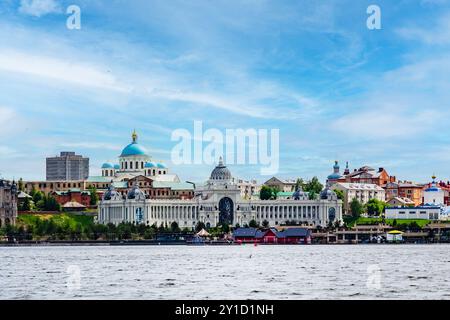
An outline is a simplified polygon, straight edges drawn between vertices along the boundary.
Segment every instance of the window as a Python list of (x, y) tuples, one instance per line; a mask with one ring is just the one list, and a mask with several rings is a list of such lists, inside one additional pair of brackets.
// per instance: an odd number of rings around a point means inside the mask
[(405, 211), (399, 211), (399, 214), (405, 214)]

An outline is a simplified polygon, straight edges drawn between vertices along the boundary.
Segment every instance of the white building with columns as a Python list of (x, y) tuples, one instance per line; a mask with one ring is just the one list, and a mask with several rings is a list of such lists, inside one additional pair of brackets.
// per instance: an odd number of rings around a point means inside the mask
[(317, 200), (309, 200), (308, 195), (300, 190), (293, 193), (292, 199), (262, 200), (243, 199), (240, 191), (229, 170), (220, 158), (219, 163), (212, 172), (209, 180), (201, 187), (195, 189), (195, 198), (187, 200), (178, 200), (174, 199), (160, 200), (148, 199), (142, 191), (136, 186), (125, 197), (115, 191), (113, 185), (104, 195), (99, 205), (98, 222), (103, 224), (112, 223), (117, 225), (122, 222), (130, 222), (136, 224), (158, 225), (165, 224), (169, 225), (175, 221), (182, 228), (194, 228), (198, 222), (202, 222), (208, 227), (213, 227), (223, 224), (234, 226), (238, 224), (242, 226), (254, 220), (261, 224), (267, 220), (271, 226), (281, 225), (287, 221), (306, 224), (310, 226), (325, 226), (330, 222), (342, 222), (342, 201), (337, 198), (336, 194), (329, 189), (325, 189)]

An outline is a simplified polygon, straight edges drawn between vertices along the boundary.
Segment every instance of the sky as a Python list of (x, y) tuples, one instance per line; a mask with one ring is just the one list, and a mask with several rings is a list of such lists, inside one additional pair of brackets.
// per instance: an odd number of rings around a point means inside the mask
[[(166, 163), (182, 180), (205, 181), (212, 169), (211, 165), (172, 165), (170, 152), (177, 143), (170, 139), (175, 129), (193, 130), (193, 121), (202, 121), (205, 129), (280, 129), (278, 178), (319, 177), (323, 182), (331, 172), (334, 160), (339, 160), (342, 170), (348, 160), (351, 169), (368, 165), (375, 168), (383, 167), (400, 179), (426, 183), (434, 173), (441, 180), (450, 180), (450, 134), (450, 1), (444, 0), (322, 0), (318, 1), (220, 0), (211, 1), (147, 0), (1, 0), (0, 5), (0, 177), (30, 180), (45, 179), (45, 158), (63, 151), (74, 151), (90, 158), (90, 175), (98, 175), (103, 162), (115, 162), (123, 147), (129, 143), (134, 129), (153, 159)], [(271, 177), (261, 175), (260, 166), (228, 164), (234, 176), (263, 182)], [(368, 5), (377, 4), (381, 10), (381, 30), (369, 30), (366, 25)], [(77, 5), (81, 10), (81, 30), (71, 30), (66, 27), (67, 7)]]

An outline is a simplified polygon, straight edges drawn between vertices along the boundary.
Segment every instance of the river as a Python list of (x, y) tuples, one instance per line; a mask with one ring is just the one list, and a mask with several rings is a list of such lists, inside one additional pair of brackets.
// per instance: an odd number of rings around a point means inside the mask
[(138, 246), (0, 247), (0, 299), (450, 299), (450, 244), (436, 245), (333, 245), (287, 246)]

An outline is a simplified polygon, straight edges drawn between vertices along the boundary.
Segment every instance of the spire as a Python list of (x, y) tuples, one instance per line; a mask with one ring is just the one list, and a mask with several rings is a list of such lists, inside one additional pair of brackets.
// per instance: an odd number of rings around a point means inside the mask
[(349, 175), (350, 173), (349, 167), (349, 163), (347, 160), (346, 165), (346, 167), (344, 173), (344, 175)]
[(219, 160), (218, 166), (223, 166), (224, 165), (223, 161), (223, 157), (221, 156), (220, 155)]
[(132, 136), (132, 141), (133, 143), (137, 143), (137, 140), (138, 136), (136, 132), (136, 130), (134, 130)]

